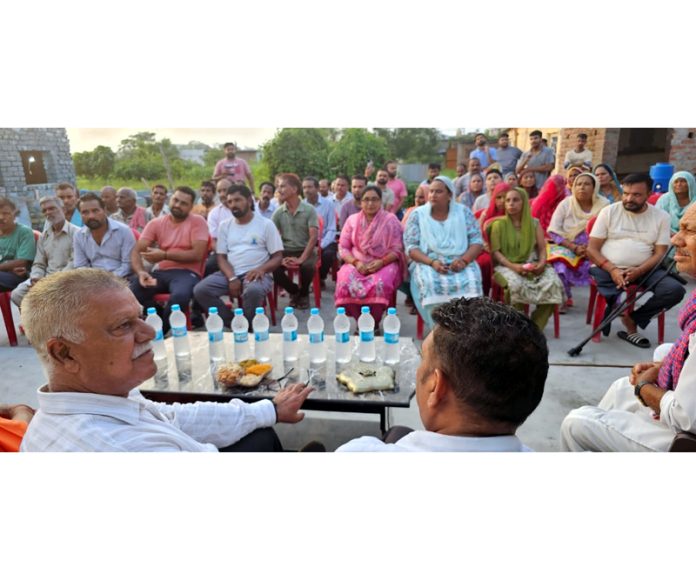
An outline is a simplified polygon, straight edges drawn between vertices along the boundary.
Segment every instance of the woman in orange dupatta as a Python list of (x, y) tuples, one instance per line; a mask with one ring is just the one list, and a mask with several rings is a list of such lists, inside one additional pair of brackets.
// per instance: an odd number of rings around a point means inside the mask
[(490, 252), (490, 241), (488, 235), (488, 231), (493, 221), (501, 217), (505, 216), (505, 197), (507, 193), (512, 188), (508, 183), (504, 182), (497, 185), (494, 189), (489, 207), (474, 215), (479, 221), (484, 242), (483, 246), (483, 250), (476, 259), (481, 271), (484, 296), (488, 296), (490, 292), (492, 275), (492, 262)]

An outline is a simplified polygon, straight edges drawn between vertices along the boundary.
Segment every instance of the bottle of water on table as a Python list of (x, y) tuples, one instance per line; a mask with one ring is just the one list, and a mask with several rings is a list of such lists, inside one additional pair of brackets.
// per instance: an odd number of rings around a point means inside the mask
[(249, 324), (241, 308), (237, 308), (234, 312), (235, 315), (232, 321), (232, 326), (234, 345), (234, 353), (235, 361), (238, 362), (250, 358), (250, 348), (248, 340), (248, 336)]
[(221, 318), (218, 314), (218, 309), (210, 306), (206, 323), (206, 328), (208, 333), (209, 347), (209, 352), (210, 360), (213, 365), (217, 365), (225, 360), (225, 351), (223, 339), (223, 322)]
[(174, 304), (171, 308), (170, 323), (174, 346), (175, 357), (179, 381), (180, 386), (190, 382), (192, 377), (191, 362), (191, 351), (189, 339), (187, 331), (187, 324), (185, 315), (181, 310), (180, 305)]
[(370, 313), (370, 308), (364, 305), (361, 309), (361, 315), (358, 320), (359, 342), (358, 352), (360, 361), (365, 362), (373, 362), (376, 358), (376, 353), (374, 337), (374, 332), (375, 322)]
[(326, 361), (326, 347), (324, 335), (324, 322), (319, 313), (319, 308), (311, 308), (310, 315), (307, 324), (309, 339), (309, 357), (310, 363), (318, 364)]
[(258, 307), (255, 312), (256, 312), (255, 316), (252, 321), (252, 325), (254, 333), (255, 343), (255, 358), (260, 362), (266, 362), (271, 360), (271, 350), (269, 334), (269, 321), (265, 314), (263, 307)]
[(384, 362), (388, 364), (395, 364), (399, 362), (400, 358), (400, 347), (399, 343), (400, 325), (400, 321), (396, 314), (396, 308), (389, 308), (383, 324), (385, 349), (384, 358)]
[(333, 323), (335, 336), (335, 361), (342, 364), (350, 362), (351, 358), (350, 324), (350, 320), (345, 313), (345, 308), (339, 307)]
[(154, 357), (154, 361), (157, 367), (157, 371), (155, 377), (155, 386), (158, 388), (168, 388), (168, 362), (166, 348), (164, 343), (163, 328), (163, 324), (162, 320), (158, 315), (154, 307), (149, 307), (147, 311), (146, 323), (154, 329), (156, 334), (152, 342)]
[(283, 334), (283, 361), (293, 362), (298, 360), (298, 347), (299, 349), (297, 332), (298, 326), (298, 321), (294, 314), (294, 308), (290, 307), (285, 307), (285, 314), (281, 322), (281, 326)]

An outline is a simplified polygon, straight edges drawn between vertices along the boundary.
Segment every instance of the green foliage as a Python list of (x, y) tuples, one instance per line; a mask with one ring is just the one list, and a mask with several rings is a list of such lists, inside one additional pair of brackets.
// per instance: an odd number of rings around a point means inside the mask
[(73, 156), (73, 160), (77, 174), (92, 177), (106, 177), (111, 174), (114, 168), (116, 155), (109, 147), (103, 146), (98, 146), (93, 151), (76, 153)]
[(264, 160), (270, 175), (286, 172), (294, 173), (300, 176), (312, 175), (322, 178), (328, 173), (328, 158), (330, 150), (324, 130), (312, 128), (288, 128), (280, 131), (269, 141), (263, 145)]
[(368, 162), (372, 160), (377, 168), (382, 166), (389, 159), (389, 151), (386, 141), (381, 137), (364, 129), (350, 128), (344, 130), (341, 136), (328, 157), (330, 169), (333, 175), (344, 174), (351, 176), (355, 174), (362, 174)]
[(375, 134), (383, 138), (389, 147), (390, 156), (404, 163), (429, 163), (439, 159), (438, 149), (442, 134), (436, 128), (399, 128), (395, 129), (375, 128)]

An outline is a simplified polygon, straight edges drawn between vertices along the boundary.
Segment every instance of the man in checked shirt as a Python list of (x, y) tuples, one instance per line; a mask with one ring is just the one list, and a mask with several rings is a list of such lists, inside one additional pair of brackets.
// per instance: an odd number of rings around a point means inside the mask
[(250, 404), (235, 400), (225, 403), (164, 404), (147, 401), (136, 387), (156, 373), (151, 343), (155, 331), (141, 319), (142, 308), (124, 282), (113, 274), (100, 269), (79, 269), (55, 274), (39, 281), (23, 300), (22, 320), (27, 336), (36, 350), (48, 377), (48, 383), (38, 390), (39, 408), (22, 441), (20, 451), (215, 451), (222, 449), (233, 451), (275, 451), (283, 450), (271, 426), (278, 422), (297, 423), (305, 416), (299, 410), (312, 389), (302, 384), (293, 385), (280, 392), (273, 401), (266, 400)]

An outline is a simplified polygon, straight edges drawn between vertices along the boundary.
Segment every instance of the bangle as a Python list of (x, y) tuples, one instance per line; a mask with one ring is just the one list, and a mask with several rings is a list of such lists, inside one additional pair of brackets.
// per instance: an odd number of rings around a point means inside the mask
[(601, 269), (603, 269), (606, 264), (609, 260), (605, 258), (603, 261), (598, 264), (598, 267)]
[(432, 259), (429, 265), (432, 267), (433, 265), (437, 260), (438, 259)]

